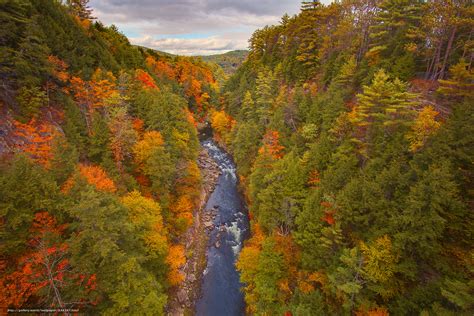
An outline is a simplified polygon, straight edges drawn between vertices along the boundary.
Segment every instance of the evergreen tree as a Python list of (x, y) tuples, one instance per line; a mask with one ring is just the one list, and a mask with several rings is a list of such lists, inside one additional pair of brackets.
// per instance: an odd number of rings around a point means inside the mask
[[(129, 221), (127, 209), (120, 204), (114, 197), (98, 193), (88, 186), (82, 189), (78, 186), (72, 190), (72, 195), (77, 197), (77, 202), (72, 205), (69, 210), (70, 216), (76, 220), (74, 226), (81, 234), (73, 234), (69, 241), (71, 252), (71, 263), (76, 270), (81, 273), (96, 273), (99, 277), (97, 287), (106, 296), (102, 297), (97, 308), (105, 313), (134, 313), (143, 312), (162, 315), (166, 297), (163, 293), (163, 288), (153, 277), (151, 273), (145, 270), (142, 265), (143, 259), (140, 253), (141, 248), (135, 237), (137, 233)], [(91, 301), (95, 300), (98, 293), (91, 292)]]
[(48, 61), (48, 56), (50, 53), (50, 49), (45, 43), (45, 36), (38, 24), (38, 16), (35, 16), (26, 26), (21, 40), (18, 45), (18, 49), (15, 58), (15, 67), (20, 85), (33, 86), (38, 86), (46, 80), (47, 76), (51, 70)]
[(391, 124), (390, 119), (392, 115), (396, 114), (401, 115), (405, 115), (410, 113), (410, 107), (413, 103), (412, 99), (416, 96), (407, 92), (406, 91), (406, 85), (397, 79), (392, 82), (389, 81), (389, 76), (381, 69), (375, 76), (371, 86), (364, 87), (364, 93), (358, 95), (359, 101), (358, 115), (365, 120), (359, 123), (363, 125), (368, 123), (373, 120), (380, 120), (387, 124)]
[(0, 31), (0, 69), (1, 91), (1, 98), (6, 102), (11, 101), (13, 92), (16, 87), (14, 84), (14, 80), (16, 76), (15, 62), (17, 61), (17, 51), (19, 39), (23, 36), (23, 32), (25, 28), (31, 21), (31, 5), (26, 1), (18, 1), (2, 1), (0, 4), (0, 23), (2, 27)]
[(302, 1), (301, 4), (301, 10), (305, 11), (310, 10), (314, 10), (319, 6), (321, 5), (320, 2), (321, 1), (315, 0), (311, 1)]
[(250, 122), (243, 122), (237, 125), (233, 139), (232, 145), (233, 151), (233, 156), (237, 164), (239, 172), (242, 176), (248, 176), (251, 170), (251, 166), (254, 160), (257, 155), (260, 141), (260, 128), (257, 124)]
[[(423, 38), (419, 29), (423, 5), (420, 1), (414, 0), (384, 0), (379, 7), (380, 11), (375, 19), (375, 25), (371, 26), (371, 30), (372, 46), (367, 53), (368, 58), (375, 64), (391, 71), (395, 76), (403, 79), (407, 79), (414, 75), (415, 69), (412, 59), (414, 58), (413, 53), (406, 49), (409, 47), (415, 45)], [(404, 71), (396, 71), (399, 66), (398, 60), (402, 60), (405, 67), (411, 63), (412, 68)]]
[(94, 19), (96, 19), (92, 17), (92, 9), (88, 6), (89, 0), (67, 0), (68, 5), (70, 10), (72, 14), (80, 18), (81, 19), (89, 20)]
[(268, 231), (272, 231), (276, 228), (281, 235), (288, 235), (294, 227), (294, 216), (299, 213), (305, 193), (305, 178), (297, 156), (292, 151), (275, 164), (273, 170), (265, 176), (264, 181), (266, 187), (257, 194), (258, 203), (256, 203), (259, 207), (254, 209), (260, 224)]
[(264, 313), (270, 313), (274, 314), (279, 312), (278, 295), (278, 281), (284, 276), (284, 263), (283, 256), (275, 250), (275, 241), (271, 238), (269, 238), (264, 241), (257, 268), (257, 275), (255, 279), (255, 291), (258, 297), (257, 312)]
[(272, 106), (273, 98), (273, 87), (274, 81), (272, 72), (268, 70), (260, 71), (256, 82), (256, 98), (255, 100), (256, 110), (260, 122), (265, 125), (269, 122), (271, 115)]
[(242, 103), (242, 107), (240, 111), (241, 119), (242, 121), (246, 121), (247, 122), (251, 120), (255, 120), (257, 117), (255, 105), (252, 95), (250, 91), (247, 91), (245, 95), (244, 99)]
[(29, 232), (35, 213), (40, 210), (47, 210), (51, 212), (57, 212), (61, 205), (58, 192), (58, 187), (54, 181), (46, 171), (40, 166), (36, 165), (23, 155), (19, 155), (12, 161), (10, 165), (4, 165), (0, 174), (0, 204), (1, 216), (5, 221), (1, 233), (2, 246), (1, 249), (2, 255), (7, 255), (11, 256), (21, 253), (27, 246)]
[(465, 60), (461, 59), (458, 63), (450, 68), (450, 72), (451, 78), (446, 80), (439, 80), (440, 86), (438, 92), (448, 97), (463, 98), (474, 98), (474, 84), (472, 83), (474, 79), (474, 73)]

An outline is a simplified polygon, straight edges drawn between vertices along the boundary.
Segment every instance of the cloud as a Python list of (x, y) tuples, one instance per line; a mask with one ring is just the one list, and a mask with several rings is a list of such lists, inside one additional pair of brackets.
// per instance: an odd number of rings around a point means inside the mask
[(237, 34), (216, 36), (212, 36), (204, 38), (191, 39), (173, 38), (169, 38), (155, 39), (150, 36), (135, 38), (131, 38), (132, 43), (143, 46), (180, 55), (209, 55), (240, 49), (246, 48), (247, 44), (247, 34), (244, 33)]
[[(115, 24), (130, 38), (133, 43), (172, 53), (187, 54), (219, 53), (235, 49), (246, 49), (248, 39), (255, 30), (269, 24), (276, 24), (284, 13), (294, 14), (299, 11), (300, 2), (295, 0), (91, 0), (90, 4), (94, 10), (94, 14), (106, 25)], [(207, 34), (204, 38), (198, 34)]]

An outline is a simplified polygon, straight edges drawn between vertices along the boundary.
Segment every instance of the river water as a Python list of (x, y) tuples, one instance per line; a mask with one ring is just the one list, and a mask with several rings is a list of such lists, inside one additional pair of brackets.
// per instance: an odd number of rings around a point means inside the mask
[(196, 304), (196, 316), (221, 316), (244, 315), (245, 307), (243, 295), (241, 291), (242, 285), (239, 280), (239, 275), (235, 267), (235, 262), (245, 240), (249, 233), (249, 221), (242, 198), (238, 191), (238, 183), (235, 165), (231, 157), (211, 140), (207, 139), (200, 142), (208, 150), (210, 155), (217, 163), (222, 173), (218, 179), (216, 188), (209, 198), (206, 209), (218, 208), (217, 215), (213, 222), (215, 226), (210, 235), (207, 253), (207, 266), (203, 275), (201, 291), (202, 295)]

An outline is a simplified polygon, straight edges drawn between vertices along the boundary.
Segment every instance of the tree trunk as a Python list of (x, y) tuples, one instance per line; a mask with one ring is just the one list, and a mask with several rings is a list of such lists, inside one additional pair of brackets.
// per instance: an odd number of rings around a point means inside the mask
[(452, 47), (455, 37), (457, 30), (457, 26), (454, 26), (451, 32), (450, 36), (446, 50), (443, 62), (442, 67), (439, 73), (438, 79), (443, 79), (444, 77), (445, 72), (448, 59), (451, 52)]
[(433, 64), (432, 66), (430, 79), (432, 80), (436, 80), (437, 78), (437, 72), (438, 74), (437, 68), (439, 64), (441, 53), (441, 48), (442, 44), (440, 41), (440, 44), (437, 49), (435, 55), (433, 59)]

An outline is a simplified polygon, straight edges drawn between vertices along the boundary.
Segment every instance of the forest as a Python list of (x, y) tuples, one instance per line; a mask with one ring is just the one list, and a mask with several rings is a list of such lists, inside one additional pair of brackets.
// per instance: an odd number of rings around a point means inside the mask
[(130, 315), (163, 315), (173, 290), (185, 279), (181, 270), (190, 254), (185, 252), (184, 235), (193, 224), (194, 214), (200, 203), (202, 176), (197, 161), (201, 148), (198, 137), (199, 127), (209, 122), (219, 145), (232, 155), (237, 167), (240, 188), (247, 205), (252, 231), (236, 262), (248, 315), (346, 315), (369, 316), (400, 315), (471, 315), (474, 311), (474, 161), (474, 6), (470, 0), (339, 0), (328, 5), (315, 1), (302, 1), (299, 14), (283, 16), (279, 24), (256, 30), (250, 39), (248, 56), (239, 51), (210, 58), (176, 56), (133, 45), (114, 25), (106, 26), (96, 19), (86, 0), (0, 0), (0, 307), (21, 308), (34, 307), (77, 308), (87, 314)]

